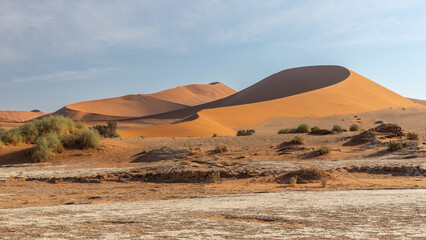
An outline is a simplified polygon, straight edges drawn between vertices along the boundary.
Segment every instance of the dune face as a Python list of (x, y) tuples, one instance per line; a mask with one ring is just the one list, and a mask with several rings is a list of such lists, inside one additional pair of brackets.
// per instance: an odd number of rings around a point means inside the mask
[(217, 83), (213, 84), (196, 84), (175, 88), (152, 94), (147, 94), (129, 95), (120, 97), (82, 102), (68, 105), (55, 113), (60, 114), (70, 117), (75, 120), (101, 121), (106, 120), (114, 120), (146, 116), (164, 113), (217, 100), (228, 96), (236, 92), (222, 83)]
[(45, 115), (46, 113), (40, 111), (40, 112), (20, 111), (0, 111), (0, 122), (23, 122), (28, 121), (35, 118)]
[(317, 118), (335, 115), (353, 114), (391, 108), (397, 108), (424, 107), (387, 89), (356, 73), (345, 68), (336, 66), (317, 66), (292, 69), (286, 70), (273, 75), (246, 89), (227, 98), (204, 105), (204, 109), (200, 109), (192, 118), (193, 120), (170, 125), (124, 130), (119, 133), (123, 136), (136, 136), (140, 135), (153, 136), (210, 136), (214, 133), (221, 135), (233, 135), (236, 129), (256, 126), (267, 120), (277, 118), (300, 118), (304, 117)]

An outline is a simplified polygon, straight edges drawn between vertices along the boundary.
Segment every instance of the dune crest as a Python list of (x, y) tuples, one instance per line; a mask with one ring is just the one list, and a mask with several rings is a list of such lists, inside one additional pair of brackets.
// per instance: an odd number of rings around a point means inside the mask
[[(123, 136), (138, 134), (142, 135), (148, 131), (153, 136), (158, 132), (167, 132), (169, 136), (210, 136), (217, 131), (224, 135), (228, 132), (232, 136), (237, 128), (253, 127), (273, 118), (295, 118), (306, 117), (317, 118), (335, 115), (353, 114), (391, 108), (422, 108), (423, 106), (399, 95), (354, 72), (342, 67), (332, 66), (315, 66), (287, 70), (277, 73), (246, 89), (229, 97), (211, 104), (211, 108), (203, 109), (197, 113), (199, 117), (194, 120), (166, 126), (158, 126), (135, 129), (120, 132)], [(213, 122), (219, 124), (220, 129), (208, 123)], [(310, 70), (309, 75), (299, 70)], [(280, 91), (283, 97), (279, 98)], [(298, 72), (302, 75), (295, 76)], [(262, 96), (256, 95), (257, 91)], [(287, 71), (293, 72), (290, 75)], [(311, 84), (315, 86), (305, 86)], [(314, 82), (319, 80), (321, 83)]]
[(68, 105), (55, 113), (70, 117), (75, 120), (84, 120), (93, 121), (114, 120), (146, 116), (164, 113), (213, 101), (226, 97), (235, 93), (234, 90), (221, 83), (216, 83), (212, 84), (196, 84), (174, 88), (152, 94), (145, 94), (129, 95), (120, 97), (81, 102)]

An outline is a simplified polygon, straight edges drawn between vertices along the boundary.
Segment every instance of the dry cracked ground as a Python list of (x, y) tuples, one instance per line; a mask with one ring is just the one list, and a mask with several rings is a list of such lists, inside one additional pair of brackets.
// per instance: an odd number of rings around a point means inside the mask
[(8, 209), (0, 209), (0, 232), (2, 239), (205, 239), (426, 239), (426, 189), (407, 189), (405, 190), (385, 190), (327, 191), (317, 192), (293, 191), (270, 193), (223, 195), (185, 199), (163, 200), (81, 205), (70, 205)]

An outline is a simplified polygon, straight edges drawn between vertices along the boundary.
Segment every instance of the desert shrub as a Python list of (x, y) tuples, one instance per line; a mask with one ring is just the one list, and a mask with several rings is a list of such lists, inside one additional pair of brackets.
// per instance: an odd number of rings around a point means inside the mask
[(83, 129), (81, 132), (67, 135), (63, 137), (62, 138), (62, 142), (65, 147), (70, 148), (76, 148), (80, 149), (95, 148), (99, 147), (101, 145), (99, 133), (96, 130), (92, 129)]
[(297, 183), (297, 178), (298, 177), (294, 176), (290, 178), (289, 182), (292, 187), (296, 187)]
[(237, 136), (249, 136), (254, 134), (255, 132), (255, 130), (253, 129), (248, 129), (246, 130), (238, 130), (237, 132)]
[(297, 127), (297, 132), (300, 133), (307, 133), (311, 132), (311, 129), (309, 125), (307, 124), (302, 124)]
[(141, 139), (145, 139), (147, 137), (145, 136), (140, 136)]
[(362, 131), (362, 127), (356, 124), (352, 124), (354, 125), (351, 125), (350, 130), (351, 131)]
[(20, 127), (20, 133), (22, 137), (22, 141), (26, 143), (35, 143), (39, 135), (39, 132), (37, 127), (35, 123), (34, 122), (30, 122), (25, 124)]
[(300, 136), (295, 136), (290, 142), (291, 144), (296, 145), (300, 145), (304, 144), (304, 138)]
[(210, 182), (215, 182), (220, 180), (221, 179), (220, 172), (218, 171), (213, 171), (215, 172), (210, 172), (207, 176), (207, 180)]
[(413, 132), (409, 132), (407, 135), (407, 139), (410, 140), (419, 140), (419, 138), (418, 134), (417, 134)]
[(292, 178), (294, 178), (299, 182), (315, 180), (320, 180), (327, 179), (331, 177), (330, 173), (322, 169), (315, 167), (306, 167), (308, 168), (303, 168), (298, 170), (289, 172), (284, 175), (284, 178), (290, 178), (290, 182)]
[(315, 126), (311, 128), (311, 131), (317, 131), (322, 129), (318, 126)]
[(216, 153), (220, 153), (227, 152), (229, 150), (227, 145), (219, 145), (215, 148), (214, 152)]
[(4, 148), (5, 145), (4, 144), (0, 139), (0, 149)]
[(376, 120), (375, 124), (381, 124), (385, 123), (381, 120), (377, 121)]
[(211, 136), (213, 137), (217, 137), (218, 136), (217, 133), (215, 133)]
[(97, 125), (93, 127), (93, 128), (97, 130), (102, 137), (109, 138), (115, 138), (120, 137), (117, 133), (116, 131), (117, 127), (117, 123), (114, 121), (108, 121), (106, 126), (104, 125)]
[(284, 134), (297, 133), (297, 130), (294, 128), (288, 128), (284, 129), (280, 129), (278, 132), (278, 134)]
[(339, 125), (334, 125), (332, 129), (332, 131), (338, 132), (342, 132), (343, 130), (343, 128)]
[(327, 187), (328, 183), (327, 179), (321, 179), (321, 185), (323, 188)]
[(11, 129), (3, 132), (0, 137), (2, 142), (7, 145), (16, 145), (22, 142), (22, 138), (20, 128), (13, 128)]
[(55, 133), (51, 132), (51, 133), (45, 135), (37, 139), (36, 143), (36, 147), (33, 153), (33, 154), (32, 158), (34, 162), (42, 162), (50, 160), (52, 157), (54, 152), (58, 152), (62, 150), (62, 145), (58, 135)]
[(325, 155), (329, 154), (332, 150), (332, 148), (328, 146), (322, 146), (316, 151), (318, 155)]
[[(50, 116), (35, 120), (32, 121), (28, 123), (27, 124), (31, 123), (35, 125), (38, 131), (38, 136), (42, 136), (47, 134), (51, 132), (53, 132), (61, 136), (69, 134), (78, 129), (76, 126), (76, 122), (69, 118), (59, 115), (50, 115)], [(86, 127), (84, 123), (80, 123), (79, 125), (83, 125)]]
[(392, 140), (389, 142), (389, 146), (388, 150), (391, 151), (395, 151), (400, 150), (409, 146), (409, 142), (406, 140), (398, 141)]

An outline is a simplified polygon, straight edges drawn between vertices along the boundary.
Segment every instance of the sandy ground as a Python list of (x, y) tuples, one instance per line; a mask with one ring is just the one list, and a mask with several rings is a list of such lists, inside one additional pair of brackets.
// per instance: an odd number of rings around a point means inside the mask
[(199, 198), (104, 204), (55, 206), (51, 207), (36, 207), (0, 210), (0, 232), (3, 239), (44, 239), (48, 238), (63, 239), (213, 239), (422, 239), (426, 238), (426, 189), (416, 190), (341, 191), (307, 192), (294, 191), (275, 193), (263, 193), (204, 197)]

